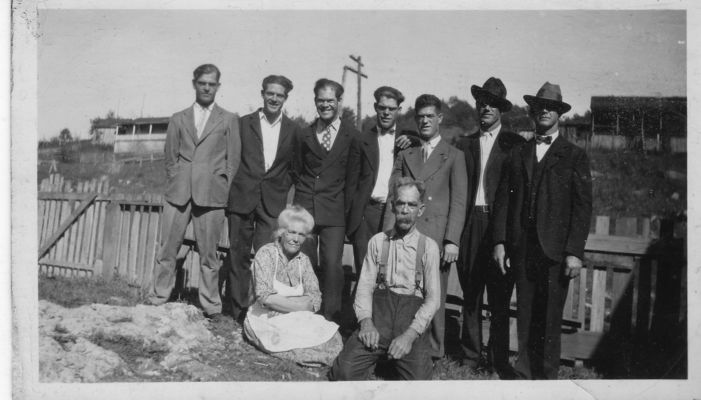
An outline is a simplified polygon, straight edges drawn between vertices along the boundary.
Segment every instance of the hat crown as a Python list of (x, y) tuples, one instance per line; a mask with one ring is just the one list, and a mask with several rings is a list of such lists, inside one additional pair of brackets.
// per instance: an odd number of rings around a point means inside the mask
[(502, 81), (499, 78), (489, 77), (481, 89), (497, 97), (506, 98), (507, 91)]
[(538, 91), (535, 97), (538, 98), (556, 101), (558, 102), (562, 102), (562, 96), (560, 86), (557, 84), (551, 84), (550, 82), (546, 82)]

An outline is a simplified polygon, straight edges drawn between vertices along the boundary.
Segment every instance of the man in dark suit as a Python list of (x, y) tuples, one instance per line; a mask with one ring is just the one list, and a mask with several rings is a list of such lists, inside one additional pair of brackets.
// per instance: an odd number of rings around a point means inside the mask
[(520, 135), (502, 129), (501, 115), (511, 109), (512, 105), (506, 98), (507, 89), (499, 78), (490, 77), (482, 87), (473, 84), (471, 91), (476, 103), (480, 126), (478, 131), (460, 140), (456, 146), (465, 153), (468, 175), (468, 205), (458, 264), (458, 269), (463, 296), (463, 315), (461, 341), (464, 354), (463, 364), (475, 370), (483, 366), (481, 357), (482, 343), (481, 317), (483, 293), (486, 285), (491, 314), (488, 353), (488, 361), (503, 379), (511, 376), (508, 362), (509, 346), (509, 305), (514, 283), (513, 274), (502, 275), (495, 266), (491, 257), (493, 247), (489, 235), (489, 219), (501, 173), (502, 165), (513, 147), (525, 141)]
[(383, 230), (383, 216), (386, 210), (389, 187), (389, 182), (396, 154), (403, 149), (418, 141), (415, 132), (405, 131), (397, 132), (397, 118), (401, 110), (401, 104), (405, 98), (399, 90), (388, 86), (382, 86), (375, 90), (374, 95), (375, 101), (374, 106), (376, 113), (376, 125), (361, 134), (360, 143), (361, 150), (360, 171), (358, 186), (352, 197), (352, 203), (346, 229), (347, 235), (353, 243), (354, 262), (356, 267), (356, 275), (360, 277), (360, 272), (367, 250), (368, 243), (371, 237)]
[(251, 245), (256, 252), (262, 245), (272, 241), (273, 232), (276, 228), (277, 217), (286, 205), (287, 195), (293, 183), (292, 162), (299, 130), (296, 124), (282, 112), (284, 104), (294, 86), (288, 78), (278, 75), (270, 75), (263, 79), (261, 94), (263, 101), (263, 108), (240, 118), (241, 154), (241, 164), (229, 190), (228, 215), (230, 249), (227, 261), (228, 271), (225, 301), (235, 319), (241, 320), (252, 301), (251, 272)]
[[(422, 142), (421, 147), (411, 147), (400, 152), (396, 158), (390, 182), (394, 182), (399, 177), (409, 177), (424, 182), (426, 189), (425, 211), (417, 223), (418, 230), (432, 239), (441, 247), (441, 296), (440, 309), (433, 318), (430, 339), (433, 359), (442, 358), (444, 354), (445, 316), (445, 303), (447, 292), (447, 282), (451, 267), (458, 257), (460, 239), (463, 228), (466, 208), (468, 178), (463, 152), (457, 149), (441, 138), (439, 131), (439, 125), (442, 120), (441, 101), (435, 95), (425, 94), (418, 97), (415, 102), (415, 119)], [(388, 229), (395, 223), (393, 214), (385, 212), (384, 228)]]
[(156, 260), (153, 286), (147, 302), (156, 305), (163, 304), (168, 300), (175, 285), (175, 263), (178, 250), (181, 246), (188, 223), (192, 219), (200, 260), (199, 302), (207, 316), (216, 320), (221, 318), (221, 302), (218, 283), (219, 265), (216, 250), (225, 216), (225, 210), (230, 184), (238, 169), (241, 152), (238, 119), (234, 115), (213, 103), (219, 84), (220, 73), (218, 68), (211, 64), (204, 64), (195, 69), (192, 82), (196, 97), (195, 104), (173, 115), (168, 126), (165, 147), (165, 161), (167, 180), (159, 250)]
[(572, 107), (563, 101), (559, 85), (546, 82), (535, 96), (525, 95), (524, 100), (529, 104), (529, 113), (536, 126), (536, 139), (512, 150), (496, 194), (493, 221), (494, 258), (503, 274), (512, 266), (516, 275), (518, 316), (518, 359), (515, 369), (519, 376), (526, 379), (556, 379), (559, 366), (562, 313), (570, 279), (578, 275), (582, 266), (583, 253), (589, 230), (592, 207), (592, 189), (589, 162), (585, 152), (572, 144), (559, 134), (558, 118)]
[(314, 89), (316, 106), (319, 117), (303, 133), (300, 139), (296, 159), (296, 167), (298, 178), (295, 187), (294, 202), (305, 208), (314, 216), (315, 224), (311, 240), (304, 241), (303, 250), (310, 258), (320, 277), (322, 293), (322, 313), (330, 321), (341, 322), (341, 300), (345, 278), (341, 263), (345, 234), (345, 223), (350, 207), (353, 190), (357, 187), (360, 153), (358, 141), (360, 133), (351, 125), (340, 120), (340, 105), (343, 94), (343, 88), (339, 83), (326, 79), (321, 79), (316, 82)]

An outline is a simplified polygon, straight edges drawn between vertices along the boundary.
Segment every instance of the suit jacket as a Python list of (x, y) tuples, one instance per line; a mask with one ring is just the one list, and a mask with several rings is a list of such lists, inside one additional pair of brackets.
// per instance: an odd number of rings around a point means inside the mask
[(198, 139), (194, 121), (194, 112), (192, 106), (173, 115), (168, 124), (165, 148), (165, 163), (167, 175), (167, 187), (164, 198), (173, 205), (184, 206), (191, 198), (196, 205), (206, 207), (226, 207), (230, 184), (239, 167), (241, 147), (240, 143), (238, 117), (215, 104), (200, 137)]
[(234, 178), (229, 194), (228, 211), (243, 214), (247, 214), (253, 211), (261, 203), (269, 215), (276, 216), (285, 208), (287, 200), (287, 194), (293, 182), (293, 173), (292, 168), (294, 151), (296, 150), (299, 133), (299, 128), (293, 121), (283, 114), (280, 127), (280, 131), (275, 158), (270, 168), (266, 172), (264, 162), (263, 143), (259, 110), (240, 118), (241, 156), (241, 162), (237, 173)]
[[(484, 181), (483, 183), (487, 205), (493, 206), (497, 188), (499, 183), (503, 164), (512, 148), (525, 142), (523, 138), (516, 134), (502, 129), (497, 135), (495, 142), (488, 157), (484, 175)], [(468, 198), (465, 224), (467, 225), (472, 217), (481, 173), (481, 168), (482, 162), (480, 148), (480, 130), (466, 137), (462, 138), (457, 142), (456, 147), (464, 152), (465, 159), (468, 178)]]
[(360, 133), (349, 123), (342, 121), (332, 147), (328, 153), (323, 148), (316, 137), (315, 127), (316, 121), (303, 131), (295, 157), (295, 168), (298, 178), (295, 187), (295, 193), (294, 202), (300, 205), (312, 213), (316, 225), (329, 226), (344, 226), (350, 207), (353, 190), (357, 187), (360, 155), (359, 142)]
[[(390, 184), (400, 177), (407, 176), (424, 182), (426, 190), (425, 197), (425, 209), (423, 214), (418, 220), (416, 225), (419, 231), (435, 240), (440, 246), (447, 242), (459, 245), (464, 224), (467, 196), (467, 187), (468, 181), (463, 152), (448, 143), (445, 139), (441, 139), (425, 163), (422, 159), (421, 147), (411, 147), (400, 152), (395, 162)], [(385, 228), (389, 229), (394, 223), (394, 215), (388, 206), (385, 215)]]
[[(359, 175), (357, 188), (350, 193), (353, 193), (351, 207), (347, 223), (347, 230), (349, 237), (357, 230), (363, 218), (364, 213), (370, 199), (377, 180), (380, 159), (379, 150), (377, 125), (362, 133), (359, 140), (361, 153)], [(395, 134), (395, 138), (404, 135), (415, 138), (418, 133), (411, 131), (404, 130)], [(395, 160), (401, 149), (395, 146), (393, 155)]]
[(588, 236), (592, 209), (592, 187), (589, 162), (585, 152), (559, 135), (553, 142), (542, 160), (542, 172), (538, 180), (534, 175), (536, 155), (535, 150), (536, 145), (534, 140), (513, 149), (497, 191), (492, 222), (494, 244), (505, 243), (510, 257), (524, 263), (526, 235), (529, 224), (529, 192), (536, 191), (535, 206), (536, 228), (539, 242), (546, 256), (555, 261), (562, 261), (566, 255), (573, 255), (582, 259), (586, 240)]

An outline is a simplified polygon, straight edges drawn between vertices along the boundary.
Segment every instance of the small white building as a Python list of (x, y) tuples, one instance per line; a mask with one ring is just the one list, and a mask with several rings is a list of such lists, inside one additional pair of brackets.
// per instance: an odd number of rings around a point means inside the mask
[(163, 153), (164, 148), (169, 117), (145, 117), (147, 118), (125, 119), (118, 120), (115, 129), (116, 135), (114, 141), (114, 154), (148, 154)]

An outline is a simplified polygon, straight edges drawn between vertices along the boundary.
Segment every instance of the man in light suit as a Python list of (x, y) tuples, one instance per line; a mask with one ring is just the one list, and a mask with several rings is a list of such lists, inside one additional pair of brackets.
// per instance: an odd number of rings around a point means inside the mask
[[(417, 223), (418, 230), (437, 242), (441, 250), (441, 296), (440, 309), (433, 319), (431, 330), (431, 341), (433, 359), (442, 358), (444, 354), (445, 318), (445, 305), (448, 276), (452, 265), (458, 258), (460, 238), (463, 228), (466, 208), (468, 177), (463, 153), (442, 139), (439, 132), (439, 125), (442, 120), (441, 101), (435, 95), (425, 94), (418, 97), (415, 102), (415, 118), (422, 143), (421, 147), (411, 147), (400, 152), (395, 162), (390, 182), (394, 182), (398, 177), (407, 176), (424, 182), (426, 189), (425, 211)], [(385, 230), (394, 224), (394, 215), (385, 213)]]
[(496, 268), (491, 257), (492, 244), (489, 232), (489, 220), (501, 174), (502, 166), (512, 148), (524, 142), (523, 137), (502, 128), (501, 115), (511, 109), (512, 105), (506, 98), (506, 88), (499, 78), (489, 77), (482, 87), (473, 84), (471, 91), (476, 103), (480, 126), (478, 131), (460, 140), (455, 146), (464, 151), (468, 174), (468, 205), (458, 264), (458, 273), (463, 294), (463, 318), (461, 340), (464, 355), (463, 364), (474, 370), (482, 367), (484, 363), (481, 358), (482, 342), (481, 318), (483, 294), (486, 285), (491, 314), (488, 352), (488, 367), (494, 369), (502, 379), (513, 377), (509, 363), (509, 311), (514, 282), (513, 273), (503, 274)]
[(215, 104), (215, 96), (219, 87), (220, 70), (212, 64), (204, 64), (194, 70), (192, 83), (196, 97), (194, 105), (172, 115), (168, 126), (165, 147), (165, 161), (167, 180), (159, 251), (156, 260), (153, 286), (147, 302), (156, 305), (165, 303), (170, 297), (175, 284), (176, 255), (182, 243), (187, 225), (192, 219), (200, 260), (199, 302), (206, 316), (217, 320), (221, 319), (221, 301), (218, 286), (219, 263), (216, 251), (224, 219), (230, 184), (238, 169), (240, 158), (240, 142), (238, 122), (236, 116)]
[(494, 260), (504, 275), (509, 268), (514, 267), (517, 288), (518, 358), (515, 369), (519, 377), (526, 379), (556, 379), (559, 367), (562, 313), (570, 279), (578, 275), (582, 266), (583, 253), (589, 230), (592, 207), (592, 186), (589, 163), (586, 153), (559, 134), (559, 117), (570, 109), (570, 105), (563, 102), (559, 85), (546, 82), (534, 96), (528, 95), (523, 97), (529, 106), (529, 113), (536, 125), (536, 135), (534, 140), (513, 149), (503, 172), (495, 200), (493, 226)]
[(277, 227), (277, 217), (286, 205), (287, 195), (293, 183), (292, 161), (299, 134), (299, 127), (283, 113), (283, 106), (294, 84), (287, 78), (279, 75), (270, 75), (263, 79), (261, 93), (263, 108), (240, 118), (241, 156), (240, 166), (231, 186), (227, 210), (228, 214), (230, 249), (227, 261), (228, 266), (225, 302), (225, 310), (230, 311), (235, 320), (242, 320), (252, 301), (251, 272), (251, 245), (256, 252), (263, 245), (272, 241), (273, 232)]
[(360, 172), (357, 190), (353, 193), (352, 204), (346, 230), (353, 244), (354, 261), (356, 268), (356, 276), (360, 277), (360, 272), (367, 250), (368, 243), (372, 236), (382, 231), (384, 213), (386, 212), (389, 189), (389, 181), (396, 156), (401, 150), (417, 142), (416, 132), (397, 130), (397, 118), (401, 110), (401, 104), (404, 100), (403, 94), (397, 89), (387, 86), (382, 86), (374, 91), (376, 118), (376, 125), (361, 134), (360, 143), (361, 151)]
[(302, 134), (295, 157), (298, 179), (295, 185), (295, 193), (294, 202), (305, 208), (314, 216), (315, 224), (311, 239), (304, 242), (302, 251), (310, 258), (320, 278), (322, 293), (322, 314), (329, 320), (339, 323), (344, 322), (341, 313), (342, 294), (345, 278), (341, 263), (345, 234), (345, 223), (350, 208), (353, 191), (357, 186), (360, 154), (358, 140), (360, 134), (352, 125), (340, 120), (340, 115), (343, 87), (337, 82), (326, 79), (321, 79), (316, 82), (314, 89), (316, 107), (319, 117)]

